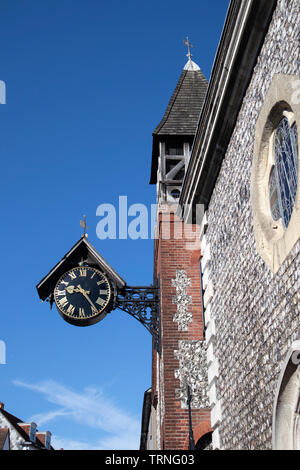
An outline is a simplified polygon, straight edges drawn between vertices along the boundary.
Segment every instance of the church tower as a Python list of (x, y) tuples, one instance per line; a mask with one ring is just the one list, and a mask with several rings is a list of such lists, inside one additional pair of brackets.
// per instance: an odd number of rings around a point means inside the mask
[(163, 117), (153, 133), (153, 140), (151, 174), (150, 184), (157, 184), (157, 203), (172, 203), (176, 202), (180, 194), (181, 186), (189, 159), (191, 148), (194, 138), (201, 108), (204, 100), (207, 86), (207, 82), (198, 65), (192, 61), (189, 54), (189, 59), (182, 72), (165, 112)]
[(192, 449), (195, 443), (197, 448), (205, 448), (210, 438), (210, 412), (208, 408), (206, 358), (201, 302), (201, 283), (199, 262), (200, 256), (200, 248), (194, 225), (184, 223), (177, 214), (178, 202), (199, 118), (207, 87), (207, 82), (198, 65), (190, 59), (192, 54), (188, 53), (188, 60), (181, 74), (163, 117), (153, 133), (152, 165), (150, 183), (157, 186), (157, 222), (154, 253), (154, 279), (160, 287), (160, 349), (153, 348), (152, 387), (146, 394), (149, 406), (148, 419), (143, 416), (144, 428), (144, 449)]

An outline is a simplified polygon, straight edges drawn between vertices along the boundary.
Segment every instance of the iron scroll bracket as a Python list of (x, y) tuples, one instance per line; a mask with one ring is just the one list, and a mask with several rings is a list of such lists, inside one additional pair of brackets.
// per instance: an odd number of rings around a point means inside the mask
[(152, 286), (126, 286), (122, 292), (118, 292), (115, 301), (114, 308), (118, 308), (127, 313), (136, 319), (149, 331), (153, 338), (156, 350), (159, 352), (160, 337), (159, 316), (159, 288)]

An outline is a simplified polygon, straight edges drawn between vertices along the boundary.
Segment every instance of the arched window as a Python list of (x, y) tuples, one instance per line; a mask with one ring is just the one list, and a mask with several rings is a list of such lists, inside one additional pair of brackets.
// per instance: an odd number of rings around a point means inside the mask
[(300, 101), (296, 100), (293, 92), (298, 77), (293, 75), (275, 74), (269, 88), (256, 123), (252, 165), (250, 194), (253, 219), (253, 228), (257, 251), (264, 260), (273, 273), (277, 272), (299, 239), (300, 197), (299, 131), (300, 121)]
[(278, 381), (277, 392), (276, 390), (273, 412), (273, 449), (278, 450), (300, 450), (300, 341), (295, 341), (292, 345), (284, 364)]
[(273, 151), (274, 159), (274, 163), (271, 169), (269, 183), (269, 189), (270, 207), (272, 216), (274, 221), (281, 219), (285, 230), (289, 223), (293, 210), (297, 191), (298, 169), (298, 136), (296, 122), (291, 127), (287, 118), (283, 117), (280, 121), (275, 132), (274, 139), (274, 147)]

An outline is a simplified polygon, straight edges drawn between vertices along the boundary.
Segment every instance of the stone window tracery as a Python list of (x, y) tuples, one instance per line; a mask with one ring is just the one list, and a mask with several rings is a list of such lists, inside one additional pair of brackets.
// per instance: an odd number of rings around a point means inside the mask
[(274, 143), (273, 148), (274, 162), (270, 174), (269, 187), (270, 207), (272, 216), (275, 221), (282, 219), (282, 223), (285, 229), (287, 228), (293, 211), (297, 189), (298, 167), (298, 139), (296, 122), (291, 127), (287, 117), (283, 116), (274, 133)]

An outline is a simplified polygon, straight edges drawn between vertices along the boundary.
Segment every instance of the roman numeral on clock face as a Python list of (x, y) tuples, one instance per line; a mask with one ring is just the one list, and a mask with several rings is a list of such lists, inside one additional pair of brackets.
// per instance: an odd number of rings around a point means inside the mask
[(76, 279), (77, 276), (76, 275), (72, 270), (70, 273), (69, 271), (69, 276), (70, 276), (72, 280)]
[(62, 290), (57, 290), (56, 293), (57, 296), (65, 296), (66, 292), (64, 289)]
[(98, 300), (97, 298), (96, 303), (100, 305), (101, 306), (102, 306), (106, 303), (105, 300), (101, 299), (103, 298), (98, 297)]
[(67, 313), (73, 315), (75, 310), (75, 307), (74, 306), (70, 304), (66, 311)]
[(85, 317), (85, 312), (84, 308), (80, 307), (79, 308), (79, 317), (81, 318)]
[(63, 308), (65, 306), (68, 304), (68, 299), (65, 297), (64, 297), (60, 299), (59, 302)]
[(80, 271), (80, 276), (85, 277), (86, 277), (87, 273), (87, 270), (84, 268), (80, 268), (79, 273)]

